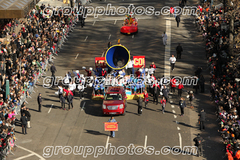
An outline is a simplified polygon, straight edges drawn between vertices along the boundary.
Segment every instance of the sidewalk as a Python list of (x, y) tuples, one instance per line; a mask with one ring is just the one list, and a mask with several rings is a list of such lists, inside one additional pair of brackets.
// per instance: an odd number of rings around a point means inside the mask
[[(188, 105), (188, 100), (185, 93), (183, 95), (187, 104), (187, 108), (185, 110), (186, 116), (181, 117), (177, 117), (176, 121), (178, 122), (177, 126), (181, 128), (180, 134), (181, 132), (183, 139), (183, 145), (189, 144), (194, 145), (193, 139), (200, 133), (204, 140), (203, 145), (203, 157), (198, 157), (194, 156), (192, 160), (207, 159), (211, 160), (214, 159), (222, 159), (224, 155), (223, 146), (221, 142), (221, 138), (218, 133), (218, 125), (216, 121), (215, 108), (214, 104), (210, 100), (210, 77), (209, 72), (207, 69), (207, 61), (205, 55), (204, 41), (202, 41), (202, 37), (197, 30), (193, 23), (193, 17), (189, 16), (182, 16), (179, 29), (177, 27), (177, 23), (173, 17), (171, 21), (172, 25), (172, 30), (171, 55), (176, 53), (175, 48), (180, 42), (183, 48), (182, 59), (177, 59), (176, 66), (174, 70), (171, 74), (171, 76), (178, 76), (182, 77), (187, 76), (194, 76), (194, 72), (196, 71), (197, 67), (202, 67), (203, 71), (202, 73), (205, 79), (205, 93), (194, 94), (195, 98), (193, 102), (194, 109), (190, 109), (190, 105)], [(199, 129), (198, 118), (198, 114), (203, 107), (206, 113), (205, 131), (201, 132)], [(177, 97), (177, 90), (173, 97), (173, 102), (178, 105), (179, 97)], [(185, 89), (188, 91), (195, 91), (192, 86), (185, 86), (184, 90)], [(190, 133), (187, 132), (187, 127), (190, 128)], [(176, 109), (177, 113), (180, 113), (180, 109)], [(192, 136), (189, 137), (189, 133)], [(212, 154), (217, 153), (219, 154)]]

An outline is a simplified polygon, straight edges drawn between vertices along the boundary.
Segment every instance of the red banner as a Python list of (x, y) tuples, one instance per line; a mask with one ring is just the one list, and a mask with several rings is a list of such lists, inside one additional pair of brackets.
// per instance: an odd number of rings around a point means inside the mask
[(100, 66), (102, 68), (106, 68), (106, 64), (105, 57), (95, 57), (95, 66)]
[(145, 56), (133, 56), (133, 63), (134, 61), (133, 66), (135, 68), (141, 68), (143, 65), (145, 68)]
[(105, 131), (118, 131), (118, 123), (116, 122), (105, 122), (104, 125)]

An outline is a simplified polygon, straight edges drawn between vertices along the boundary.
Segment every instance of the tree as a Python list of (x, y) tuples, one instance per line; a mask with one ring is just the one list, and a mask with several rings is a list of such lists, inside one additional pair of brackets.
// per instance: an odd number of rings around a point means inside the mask
[[(231, 55), (235, 55), (234, 50), (234, 23), (235, 15), (236, 17), (237, 13), (240, 13), (240, 5), (239, 0), (232, 0), (230, 3), (230, 0), (228, 0), (228, 4), (233, 7), (232, 8), (231, 10), (228, 10), (228, 15), (230, 19), (230, 25), (229, 30), (230, 28), (229, 39), (229, 54)], [(231, 3), (232, 1), (232, 5)]]

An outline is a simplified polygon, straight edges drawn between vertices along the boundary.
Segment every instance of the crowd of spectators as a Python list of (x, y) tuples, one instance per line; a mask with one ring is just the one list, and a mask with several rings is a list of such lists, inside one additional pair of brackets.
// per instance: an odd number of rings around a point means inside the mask
[[(15, 20), (3, 21), (7, 24), (1, 28), (0, 37), (2, 41), (0, 43), (0, 119), (0, 158), (4, 159), (10, 151), (14, 149), (15, 143), (15, 115), (19, 114), (20, 108), (25, 106), (24, 101), (26, 97), (29, 97), (37, 80), (44, 72), (47, 68), (47, 64), (54, 58), (53, 54), (58, 54), (64, 41), (73, 29), (76, 22), (76, 16), (72, 15), (64, 16), (60, 10), (59, 14), (51, 17), (44, 17), (43, 10), (46, 6), (42, 4), (39, 8), (37, 5), (34, 9), (32, 9), (24, 20)], [(17, 34), (14, 30), (20, 27), (20, 30)], [(9, 90), (9, 95), (5, 95)]]
[[(220, 129), (219, 130), (223, 139), (224, 144), (226, 148), (226, 154), (228, 157), (228, 159), (239, 159), (240, 155), (240, 123), (239, 119), (240, 111), (239, 102), (240, 100), (238, 94), (239, 88), (237, 83), (235, 79), (240, 77), (240, 57), (239, 55), (235, 57), (228, 54), (229, 44), (229, 32), (228, 28), (224, 29), (221, 26), (223, 22), (229, 25), (230, 19), (227, 14), (224, 16), (222, 8), (209, 10), (209, 3), (204, 3), (204, 5), (199, 7), (199, 12), (196, 18), (196, 24), (203, 37), (206, 42), (206, 57), (207, 59), (211, 77), (210, 81), (211, 85), (211, 98), (216, 105), (217, 112), (216, 112), (219, 124)], [(239, 22), (239, 15), (237, 14), (235, 18), (235, 22)], [(235, 26), (236, 33), (239, 26)]]

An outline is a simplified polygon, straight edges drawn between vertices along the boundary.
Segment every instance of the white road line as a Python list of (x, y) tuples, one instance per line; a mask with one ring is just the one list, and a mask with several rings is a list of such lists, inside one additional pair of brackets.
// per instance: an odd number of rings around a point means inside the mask
[(146, 149), (147, 143), (147, 135), (145, 135), (145, 140), (144, 145), (144, 149)]
[(103, 57), (105, 52), (103, 52), (101, 57)]
[(86, 41), (88, 37), (87, 35), (84, 41)]
[(176, 113), (175, 110), (172, 110), (173, 113)]
[(117, 20), (115, 20), (114, 25), (116, 24)]
[(26, 151), (31, 153), (40, 158), (40, 160), (45, 160), (43, 157), (36, 153), (32, 151), (18, 145), (17, 148), (19, 148)]
[(165, 45), (165, 58), (164, 65), (165, 67), (164, 72), (164, 76), (166, 77), (170, 77), (170, 64), (169, 60), (171, 51), (171, 23), (170, 19), (166, 19), (166, 29), (167, 39), (168, 37), (167, 41), (167, 45)]
[(111, 33), (108, 38), (109, 40), (111, 37)]
[(181, 130), (179, 129), (181, 128), (177, 127), (178, 130)]
[(84, 103), (81, 110), (82, 111), (86, 103), (85, 101)]
[(52, 108), (53, 104), (52, 104), (48, 112), (49, 114)]
[(171, 105), (172, 108), (175, 108), (174, 105)]
[(108, 135), (105, 148), (107, 149), (108, 147), (109, 137)]
[(94, 21), (92, 25), (93, 26), (94, 26), (96, 21)]
[(170, 100), (170, 103), (172, 103), (174, 102)]
[(30, 153), (32, 154), (29, 154), (25, 156), (20, 157), (16, 159), (13, 160), (21, 160), (34, 155), (34, 153)]
[(175, 116), (174, 114), (174, 118), (177, 118), (176, 114)]
[(134, 38), (134, 35), (132, 35), (132, 38)]
[(182, 149), (182, 138), (180, 133), (178, 133), (179, 135), (180, 149)]
[(76, 60), (79, 54), (77, 54), (75, 58)]

